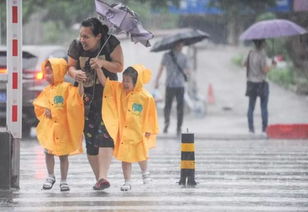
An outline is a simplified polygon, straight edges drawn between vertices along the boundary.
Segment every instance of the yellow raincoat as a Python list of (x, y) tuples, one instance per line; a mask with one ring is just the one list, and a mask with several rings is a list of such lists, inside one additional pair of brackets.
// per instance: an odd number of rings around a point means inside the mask
[[(143, 88), (143, 84), (147, 83), (151, 78), (151, 71), (147, 69), (142, 65), (134, 65), (133, 67), (138, 73), (138, 78), (134, 90), (128, 93), (125, 91), (121, 82), (112, 81), (108, 79), (105, 84), (103, 95), (102, 117), (108, 132), (115, 142), (114, 153), (115, 158), (122, 161), (129, 162), (136, 162), (148, 159), (148, 152), (150, 148), (155, 147), (156, 143), (156, 135), (158, 132), (158, 122), (155, 101), (151, 94)], [(145, 137), (146, 132), (152, 133), (150, 137)]]
[[(43, 148), (47, 149), (48, 153), (59, 156), (82, 153), (82, 144), (84, 120), (84, 111), (83, 100), (79, 93), (78, 88), (64, 81), (64, 77), (67, 71), (67, 62), (61, 58), (51, 58), (42, 63), (42, 69), (45, 73), (45, 64), (49, 61), (52, 67), (54, 82), (52, 85), (48, 85), (33, 102), (35, 113), (39, 121), (36, 129), (37, 133), (37, 137), (39, 142)], [(45, 108), (50, 109), (52, 118), (50, 119), (44, 115)]]

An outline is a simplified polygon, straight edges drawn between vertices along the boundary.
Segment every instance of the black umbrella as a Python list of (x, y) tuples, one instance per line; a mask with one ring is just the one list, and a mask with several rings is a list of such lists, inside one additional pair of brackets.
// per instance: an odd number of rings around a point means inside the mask
[(182, 42), (185, 45), (191, 45), (203, 40), (203, 39), (211, 37), (206, 33), (200, 30), (192, 29), (191, 29), (176, 34), (167, 36), (156, 42), (151, 50), (153, 52), (157, 52), (172, 49), (178, 42)]
[(145, 30), (136, 13), (128, 8), (128, 7), (120, 3), (110, 5), (101, 0), (95, 0), (96, 10), (99, 16), (105, 24), (109, 27), (110, 31), (114, 34), (118, 34), (122, 32), (126, 33), (130, 35), (132, 41), (136, 43), (139, 42), (143, 44), (144, 46), (149, 47), (150, 45), (149, 40), (155, 36), (150, 32)]

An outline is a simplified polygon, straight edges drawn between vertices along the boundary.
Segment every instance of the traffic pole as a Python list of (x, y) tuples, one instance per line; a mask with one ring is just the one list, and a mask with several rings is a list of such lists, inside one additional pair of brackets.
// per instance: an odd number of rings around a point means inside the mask
[(11, 186), (14, 188), (19, 188), (20, 150), (20, 142), (22, 135), (22, 67), (22, 0), (6, 0), (7, 12), (7, 68), (8, 72), (7, 79), (7, 112), (6, 116), (8, 133), (12, 134), (11, 147), (11, 154), (12, 152), (11, 161)]
[(195, 180), (195, 153), (194, 138), (194, 134), (192, 133), (182, 133), (181, 138), (181, 169), (179, 185), (187, 186), (192, 187), (196, 185), (197, 184)]
[(0, 147), (1, 145), (0, 152), (0, 160), (1, 164), (0, 169), (0, 190), (10, 190), (11, 188), (11, 165), (12, 167), (11, 160), (11, 146), (12, 138), (11, 134), (5, 131), (1, 132), (0, 133)]

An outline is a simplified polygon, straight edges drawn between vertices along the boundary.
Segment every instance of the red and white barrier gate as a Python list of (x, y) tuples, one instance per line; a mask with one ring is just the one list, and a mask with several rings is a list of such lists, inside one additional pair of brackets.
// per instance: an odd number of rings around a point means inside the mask
[(13, 136), (15, 138), (22, 138), (22, 0), (7, 0), (7, 67), (8, 71), (7, 94), (7, 126), (9, 131)]
[(10, 161), (8, 161), (11, 170), (10, 175), (10, 186), (15, 188), (19, 188), (20, 162), (20, 142), (22, 135), (22, 66), (22, 0), (6, 0), (7, 10), (7, 80), (7, 102), (6, 100), (7, 107), (6, 122), (8, 133), (12, 138), (9, 142), (10, 149), (5, 150), (11, 154)]

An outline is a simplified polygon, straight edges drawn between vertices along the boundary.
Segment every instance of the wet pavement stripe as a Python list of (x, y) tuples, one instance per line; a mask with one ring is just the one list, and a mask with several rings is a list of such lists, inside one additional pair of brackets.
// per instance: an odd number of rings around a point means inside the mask
[[(127, 205), (123, 206), (116, 205), (118, 206), (91, 206), (91, 211), (95, 211), (114, 212), (137, 212), (152, 211), (187, 211), (187, 212), (191, 211), (198, 212), (198, 211), (202, 212), (206, 211), (215, 212), (226, 212), (226, 206), (208, 205), (205, 206), (201, 205), (180, 205), (170, 206), (166, 205), (162, 206), (158, 205), (150, 206), (131, 206)], [(259, 207), (253, 206), (228, 206), (228, 212), (248, 212), (246, 211), (253, 212), (288, 212), (292, 211), (301, 212), (308, 212), (308, 207), (299, 208), (296, 206), (257, 206)], [(61, 206), (53, 206), (51, 207), (31, 207), (15, 208), (14, 211), (38, 211), (42, 212), (59, 211), (76, 211), (80, 212), (85, 211), (89, 211), (89, 206), (69, 206), (65, 207)]]

